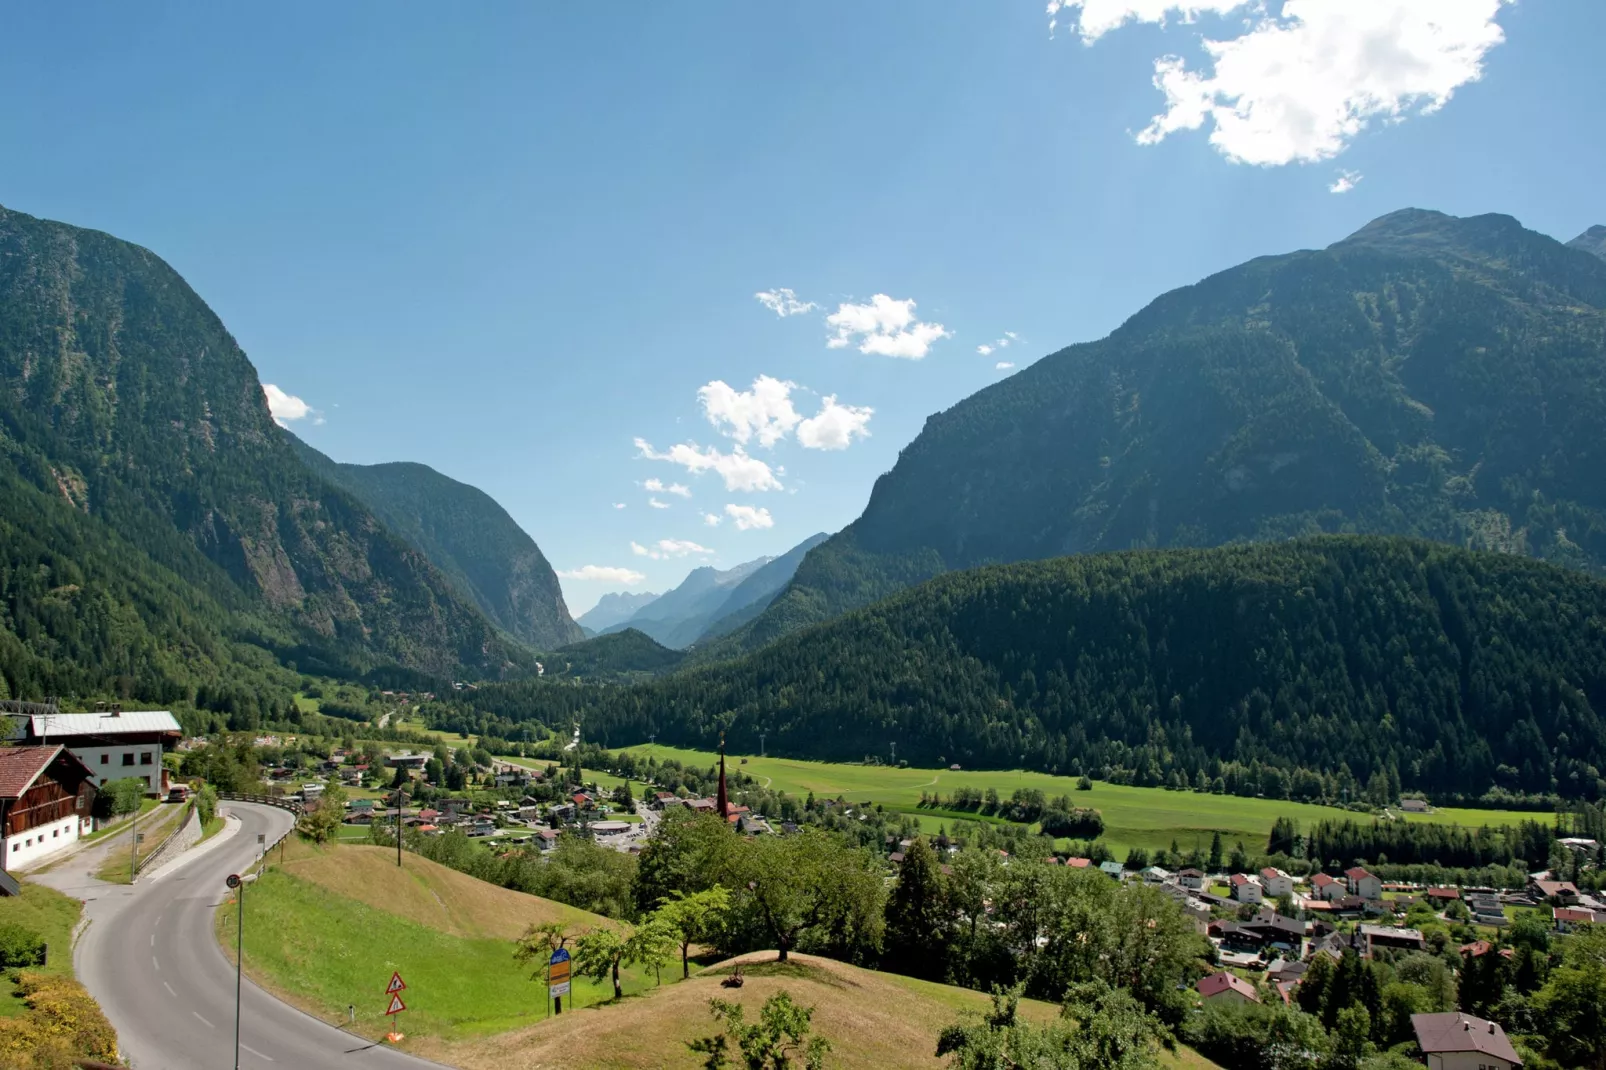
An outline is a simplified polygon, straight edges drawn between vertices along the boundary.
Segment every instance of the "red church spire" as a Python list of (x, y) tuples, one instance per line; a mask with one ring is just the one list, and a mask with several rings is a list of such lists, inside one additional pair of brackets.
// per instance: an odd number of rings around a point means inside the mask
[(720, 743), (720, 762), (717, 801), (717, 811), (723, 820), (728, 822), (730, 807), (727, 789), (725, 766), (725, 749), (724, 734), (721, 732)]

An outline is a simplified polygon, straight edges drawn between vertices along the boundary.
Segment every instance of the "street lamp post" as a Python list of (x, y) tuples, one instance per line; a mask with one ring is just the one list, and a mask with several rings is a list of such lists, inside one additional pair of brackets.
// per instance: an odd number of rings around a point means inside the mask
[(236, 893), (238, 909), (237, 916), (237, 957), (235, 1044), (234, 1070), (239, 1070), (240, 1062), (241, 1002), (243, 970), (243, 912), (244, 886), (257, 880), (258, 874), (239, 875), (231, 873), (226, 879), (226, 885)]

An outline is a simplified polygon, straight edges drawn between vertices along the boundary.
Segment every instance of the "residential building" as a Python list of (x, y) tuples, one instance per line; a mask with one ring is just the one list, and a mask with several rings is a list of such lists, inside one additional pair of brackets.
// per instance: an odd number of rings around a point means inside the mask
[(1499, 1024), (1456, 1012), (1412, 1015), (1411, 1019), (1417, 1042), (1430, 1070), (1511, 1070), (1522, 1065), (1522, 1061)]
[(1294, 883), (1292, 877), (1281, 869), (1266, 867), (1260, 871), (1259, 877), (1266, 896), (1275, 899), (1285, 896), (1292, 896)]
[[(34, 862), (69, 847), (92, 828), (91, 808), (95, 792), (93, 772), (73, 753), (61, 744), (38, 746), (21, 746), (0, 749), (0, 827), (3, 831), (3, 846), (0, 850), (0, 874)], [(9, 878), (3, 878), (0, 884), (9, 894), (17, 894)]]
[(1177, 877), (1178, 882), (1183, 888), (1193, 891), (1203, 890), (1206, 874), (1195, 868), (1185, 868), (1178, 872)]
[(1401, 810), (1408, 813), (1428, 813), (1432, 812), (1432, 807), (1425, 799), (1405, 798), (1401, 800), (1400, 807)]
[(1337, 900), (1347, 894), (1347, 887), (1344, 882), (1338, 880), (1327, 874), (1318, 872), (1311, 879), (1311, 884), (1315, 897), (1329, 901)]
[(117, 705), (107, 710), (90, 713), (35, 713), (20, 722), (15, 732), (21, 742), (33, 745), (62, 745), (74, 754), (91, 772), (96, 788), (111, 780), (134, 777), (146, 780), (146, 795), (165, 795), (168, 788), (161, 755), (176, 746), (183, 734), (175, 717), (168, 711), (124, 711)]
[(1578, 888), (1571, 882), (1542, 879), (1531, 879), (1529, 883), (1529, 891), (1535, 898), (1547, 901), (1558, 906), (1569, 906), (1577, 903), (1579, 898)]
[(1234, 874), (1229, 881), (1232, 891), (1233, 898), (1240, 902), (1257, 904), (1262, 902), (1264, 897), (1264, 890), (1258, 880), (1252, 876), (1244, 874)]
[(1164, 883), (1171, 880), (1173, 875), (1170, 871), (1158, 866), (1151, 866), (1141, 871), (1141, 877), (1145, 883), (1157, 884)]
[(1382, 883), (1380, 879), (1362, 867), (1357, 866), (1345, 871), (1345, 875), (1349, 894), (1358, 896), (1365, 900), (1380, 900), (1382, 896)]
[(1203, 1001), (1221, 1000), (1229, 1002), (1248, 1003), (1260, 1003), (1261, 999), (1255, 987), (1245, 980), (1227, 971), (1219, 971), (1200, 980), (1196, 986)]
[(1553, 907), (1553, 920), (1557, 931), (1567, 933), (1575, 931), (1582, 926), (1595, 925), (1606, 925), (1606, 913), (1579, 907)]
[(1122, 880), (1124, 876), (1124, 869), (1121, 863), (1113, 861), (1100, 862), (1099, 868), (1101, 872), (1115, 880)]
[(1425, 941), (1423, 935), (1419, 930), (1366, 924), (1362, 924), (1359, 928), (1360, 935), (1364, 942), (1363, 956), (1370, 958), (1376, 948), (1390, 948), (1419, 951), (1425, 950)]

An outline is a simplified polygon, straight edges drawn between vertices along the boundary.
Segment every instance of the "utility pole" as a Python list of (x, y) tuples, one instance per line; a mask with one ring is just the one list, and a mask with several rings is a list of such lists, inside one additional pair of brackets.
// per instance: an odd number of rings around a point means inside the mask
[(395, 813), (395, 834), (397, 850), (397, 864), (400, 869), (403, 865), (402, 858), (403, 847), (402, 840), (402, 806), (403, 792), (399, 786), (394, 795)]
[(255, 881), (258, 874), (241, 875), (231, 874), (226, 879), (226, 886), (235, 892), (237, 899), (237, 967), (235, 1041), (234, 1070), (239, 1070), (240, 1062), (241, 1001), (243, 969), (243, 914), (244, 886)]
[(891, 758), (893, 767), (897, 765), (896, 752), (896, 741), (891, 741)]
[(766, 733), (760, 731), (761, 751), (761, 757), (766, 756), (765, 739)]
[(130, 885), (135, 882), (137, 874), (137, 846), (138, 842), (137, 821), (143, 802), (143, 793), (137, 802), (131, 821), (130, 839), (131, 843), (130, 876)]

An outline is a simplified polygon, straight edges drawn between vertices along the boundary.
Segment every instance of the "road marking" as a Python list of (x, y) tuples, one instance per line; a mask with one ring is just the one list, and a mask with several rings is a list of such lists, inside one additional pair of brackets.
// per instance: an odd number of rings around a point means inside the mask
[(152, 959), (153, 969), (159, 971), (160, 967), (157, 959), (153, 954)]
[(215, 1028), (211, 1023), (197, 1012), (192, 1011), (192, 1014), (199, 1020), (209, 1028)]
[(273, 1058), (262, 1053), (242, 1043), (240, 1047), (244, 1050), (268, 1062), (275, 1062)]
[(154, 933), (152, 933), (150, 937), (150, 946), (154, 947), (155, 941)]
[(163, 980), (163, 984), (173, 998), (177, 998), (177, 994), (170, 984), (164, 981)]

